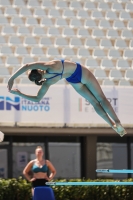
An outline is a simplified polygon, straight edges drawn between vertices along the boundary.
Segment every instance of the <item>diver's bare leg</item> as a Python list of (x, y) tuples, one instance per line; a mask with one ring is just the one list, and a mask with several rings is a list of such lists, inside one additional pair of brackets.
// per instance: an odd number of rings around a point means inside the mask
[(72, 84), (71, 82), (71, 84), (76, 91), (83, 97), (89, 101), (93, 106), (95, 110), (97, 113), (98, 114), (108, 123), (111, 127), (115, 125), (115, 124), (109, 117), (100, 104), (90, 91), (89, 91), (87, 87), (81, 83)]
[(112, 128), (118, 133), (122, 136), (126, 134), (126, 132), (122, 125), (121, 125), (120, 121), (117, 116), (111, 105), (104, 94), (97, 80), (94, 75), (90, 72), (89, 71), (89, 75), (87, 78), (87, 74), (88, 73), (84, 74), (85, 73), (83, 70), (82, 81), (85, 84), (89, 91), (91, 91), (91, 92), (95, 97), (98, 101), (102, 107), (109, 116), (114, 120), (115, 124)]

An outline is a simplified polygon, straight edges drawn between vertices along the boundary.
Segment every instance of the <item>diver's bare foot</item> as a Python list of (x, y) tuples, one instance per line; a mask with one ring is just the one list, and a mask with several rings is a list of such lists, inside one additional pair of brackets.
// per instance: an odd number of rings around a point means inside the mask
[(126, 131), (120, 123), (119, 123), (120, 124), (113, 125), (112, 128), (122, 137), (126, 134), (128, 133)]

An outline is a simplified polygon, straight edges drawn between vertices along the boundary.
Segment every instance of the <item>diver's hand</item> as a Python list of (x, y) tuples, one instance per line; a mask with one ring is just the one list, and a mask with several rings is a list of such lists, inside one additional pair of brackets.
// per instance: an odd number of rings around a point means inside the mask
[(21, 93), (18, 89), (13, 89), (9, 91), (10, 93), (18, 95)]
[(14, 79), (9, 79), (7, 87), (10, 92), (14, 83)]

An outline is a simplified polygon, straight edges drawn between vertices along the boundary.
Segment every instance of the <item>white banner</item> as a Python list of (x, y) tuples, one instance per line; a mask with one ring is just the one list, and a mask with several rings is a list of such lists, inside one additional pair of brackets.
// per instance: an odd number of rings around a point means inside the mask
[[(70, 106), (69, 115), (67, 118), (69, 119), (67, 123), (68, 123), (69, 126), (73, 125), (78, 126), (92, 126), (101, 125), (103, 124), (104, 126), (107, 125), (105, 121), (96, 113), (93, 107), (87, 100), (82, 97), (75, 91), (73, 89), (70, 85), (69, 87), (70, 93)], [(119, 114), (119, 106), (118, 89), (117, 89), (114, 87), (106, 87), (102, 89), (105, 95), (111, 104), (117, 115)]]
[[(36, 126), (40, 126), (41, 124), (47, 126), (63, 126), (64, 122), (64, 105), (63, 107), (64, 101), (64, 88), (60, 86), (58, 87), (55, 86), (51, 87), (47, 93), (40, 102), (33, 102), (12, 94), (8, 92), (6, 88), (1, 86), (0, 95), (0, 123), (10, 122), (14, 123), (16, 122), (21, 125), (26, 124)], [(39, 87), (35, 86), (26, 86), (22, 85), (17, 88), (22, 92), (29, 95), (36, 95), (39, 89)]]
[[(44, 126), (48, 127), (49, 126), (53, 127), (57, 126), (57, 127), (66, 125), (74, 127), (75, 126), (85, 127), (94, 126), (108, 126), (106, 122), (97, 114), (92, 106), (87, 100), (82, 97), (73, 89), (71, 85), (52, 85), (48, 91), (41, 101), (37, 103), (29, 101), (18, 96), (12, 94), (8, 92), (6, 86), (1, 86), (0, 95), (0, 124), (2, 125), (6, 123), (10, 123), (19, 125)], [(108, 86), (102, 87), (103, 91), (122, 123), (126, 125), (133, 125), (133, 87), (117, 87)], [(29, 85), (19, 85), (20, 91), (26, 94), (31, 95), (36, 95), (40, 87)]]

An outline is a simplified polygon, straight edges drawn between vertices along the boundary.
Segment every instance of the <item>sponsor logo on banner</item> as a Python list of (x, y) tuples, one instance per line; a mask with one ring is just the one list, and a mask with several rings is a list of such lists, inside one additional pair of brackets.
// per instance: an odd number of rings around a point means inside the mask
[(14, 97), (14, 99), (9, 98), (11, 97), (5, 96), (7, 97), (1, 96), (0, 97), (0, 110), (11, 110), (12, 108), (12, 107), (16, 109), (16, 110), (20, 110), (20, 98), (18, 97)]
[(45, 97), (39, 102), (33, 102), (20, 97), (16, 96), (13, 98), (11, 98), (7, 96), (0, 96), (0, 110), (10, 110), (14, 109), (18, 111), (20, 110), (23, 111), (47, 111), (47, 113), (50, 109), (50, 99), (49, 97)]
[(107, 98), (108, 100), (111, 104), (115, 112), (118, 113), (118, 98)]
[(86, 111), (84, 112), (88, 112), (88, 106), (91, 104), (86, 100), (87, 99), (79, 98), (79, 112)]
[[(91, 106), (92, 107), (92, 111), (95, 111), (93, 107), (92, 106), (88, 101), (88, 100), (81, 98), (78, 99), (79, 112), (89, 112), (89, 106)], [(110, 103), (112, 106), (115, 112), (118, 113), (118, 98), (107, 98)]]
[(50, 98), (48, 97), (43, 98), (40, 102), (34, 102), (24, 99), (21, 100), (21, 107), (22, 111), (44, 111), (48, 112), (50, 109)]

